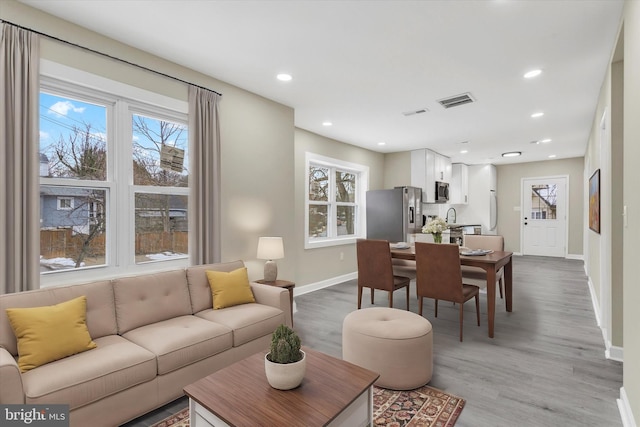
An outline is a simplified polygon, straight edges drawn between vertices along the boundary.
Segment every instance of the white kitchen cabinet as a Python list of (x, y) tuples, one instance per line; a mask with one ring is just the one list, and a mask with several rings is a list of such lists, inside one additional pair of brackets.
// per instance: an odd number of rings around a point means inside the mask
[(423, 194), (423, 203), (435, 203), (435, 181), (451, 182), (451, 162), (449, 158), (427, 149), (420, 149), (411, 152), (411, 186), (422, 188)]
[(435, 181), (439, 181), (449, 183), (451, 182), (452, 172), (452, 164), (450, 158), (447, 157), (434, 152), (433, 153), (434, 155)]
[(450, 204), (468, 204), (469, 196), (468, 187), (468, 165), (460, 163), (452, 164), (452, 174), (449, 191), (450, 191)]
[(414, 187), (418, 187), (422, 189), (422, 195), (423, 203), (427, 203), (427, 199), (428, 197), (427, 193), (426, 178), (426, 150), (423, 149), (411, 151), (411, 165), (410, 169), (411, 175), (411, 181), (410, 185)]

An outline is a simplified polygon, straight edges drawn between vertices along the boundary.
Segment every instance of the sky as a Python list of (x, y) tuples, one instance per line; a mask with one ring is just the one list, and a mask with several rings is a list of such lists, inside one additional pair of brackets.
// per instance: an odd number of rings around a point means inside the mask
[[(50, 160), (52, 159), (53, 148), (61, 138), (68, 141), (68, 136), (72, 134), (74, 126), (84, 130), (86, 124), (90, 124), (92, 133), (95, 138), (99, 138), (106, 142), (107, 130), (107, 108), (103, 106), (41, 92), (40, 97), (40, 151), (47, 155)], [(149, 150), (143, 150), (142, 154), (151, 157), (159, 162), (159, 156), (156, 150), (150, 150), (156, 146), (141, 134), (134, 134), (131, 139), (144, 148), (149, 148)], [(188, 132), (183, 132), (179, 141), (169, 141), (169, 145), (175, 145), (186, 150), (188, 143)], [(150, 117), (147, 122), (152, 131), (159, 132), (159, 120)], [(185, 155), (184, 166), (188, 165), (188, 156)]]

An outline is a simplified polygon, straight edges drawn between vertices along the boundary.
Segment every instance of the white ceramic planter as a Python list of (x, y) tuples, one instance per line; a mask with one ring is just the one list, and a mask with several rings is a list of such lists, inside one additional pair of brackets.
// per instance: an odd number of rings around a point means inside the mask
[(304, 377), (306, 369), (306, 355), (304, 351), (301, 351), (303, 358), (298, 362), (287, 364), (281, 364), (272, 362), (267, 359), (267, 355), (265, 355), (265, 371), (268, 382), (274, 388), (281, 390), (289, 390), (298, 387), (301, 383)]

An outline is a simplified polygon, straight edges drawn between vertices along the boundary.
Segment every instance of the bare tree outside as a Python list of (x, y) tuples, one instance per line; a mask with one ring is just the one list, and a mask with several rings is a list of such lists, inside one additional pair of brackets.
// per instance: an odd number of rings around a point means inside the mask
[[(188, 174), (186, 157), (188, 141), (188, 130), (184, 124), (134, 114), (132, 120), (134, 185), (160, 187), (188, 187)], [(176, 240), (176, 236), (187, 234), (187, 196), (172, 195), (170, 190), (159, 194), (155, 192), (146, 192), (142, 189), (135, 194), (136, 256), (156, 256), (151, 253), (161, 248), (166, 248), (162, 253), (166, 256), (185, 256), (186, 248), (181, 239)]]
[[(355, 234), (357, 174), (318, 165), (310, 165), (308, 170), (309, 176), (309, 187), (308, 191), (309, 203), (309, 228), (308, 232), (310, 237), (328, 237), (329, 214), (335, 217), (335, 234), (342, 236)], [(334, 185), (335, 196), (330, 195)], [(335, 200), (330, 200), (332, 196)]]
[(75, 125), (71, 127), (71, 132), (66, 135), (60, 135), (57, 142), (53, 147), (53, 161), (50, 165), (50, 171), (52, 175), (56, 177), (73, 178), (89, 180), (100, 180), (104, 181), (106, 177), (107, 158), (106, 153), (106, 140), (99, 134), (93, 133), (91, 124), (85, 122), (82, 128)]
[[(338, 170), (336, 173), (336, 202), (338, 202), (337, 211), (337, 217), (338, 235), (351, 235), (355, 233), (355, 213), (356, 181), (356, 175), (352, 173)], [(339, 203), (347, 203), (350, 205), (342, 205)]]
[(181, 124), (160, 120), (153, 119), (138, 115), (133, 115), (133, 140), (134, 184), (139, 185), (182, 187), (188, 187), (188, 173), (185, 161), (182, 172), (178, 172), (161, 167), (160, 158), (164, 147), (174, 147), (184, 150), (187, 144), (186, 135), (186, 127)]

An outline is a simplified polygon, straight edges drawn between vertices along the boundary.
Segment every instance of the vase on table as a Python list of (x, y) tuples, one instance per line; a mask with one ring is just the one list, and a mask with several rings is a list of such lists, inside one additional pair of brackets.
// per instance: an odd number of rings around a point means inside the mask
[(432, 233), (434, 243), (442, 243), (442, 233)]

